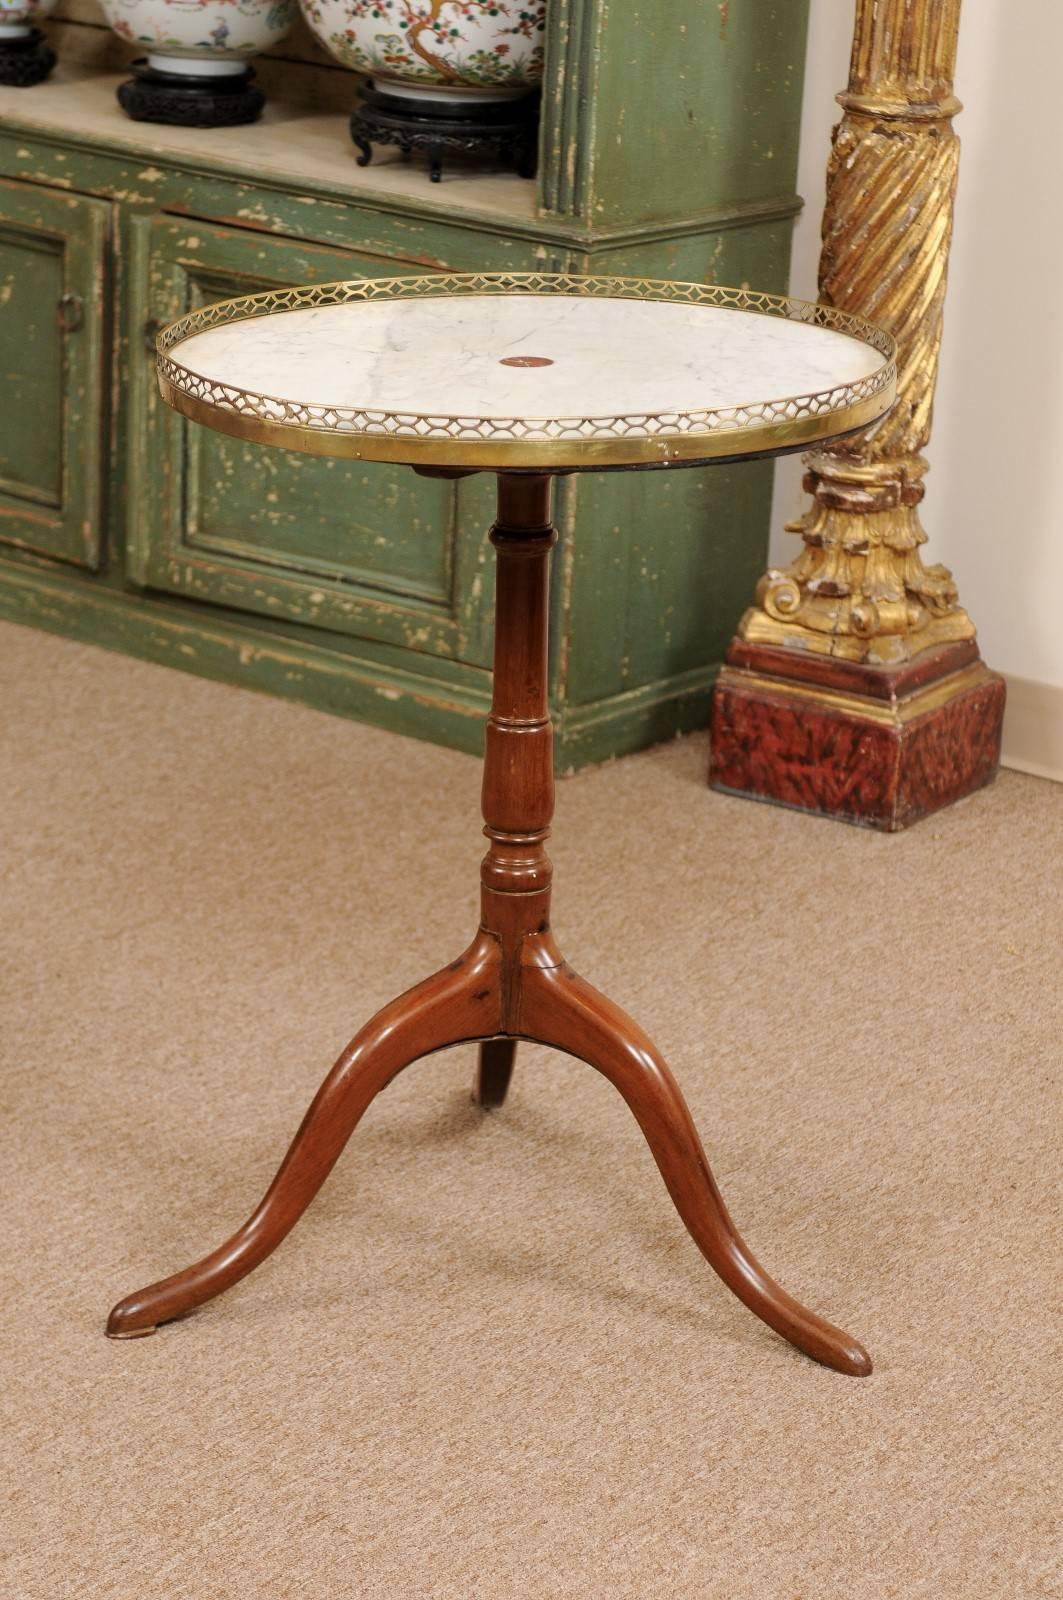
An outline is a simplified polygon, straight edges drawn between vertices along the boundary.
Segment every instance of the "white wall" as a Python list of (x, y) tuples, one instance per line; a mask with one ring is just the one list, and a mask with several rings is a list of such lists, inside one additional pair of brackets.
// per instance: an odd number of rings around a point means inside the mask
[[(962, 142), (959, 188), (942, 351), (923, 523), (931, 538), (923, 558), (950, 566), (978, 630), (983, 657), (1008, 676), (1011, 708), (1005, 734), (1006, 760), (1063, 777), (1063, 409), (1063, 194), (1063, 139), (1059, 127), (1059, 74), (1063, 56), (1063, 0), (964, 0), (956, 88), (964, 107), (955, 124)], [(830, 129), (841, 113), (832, 96), (846, 84), (854, 11), (852, 0), (812, 0), (798, 186), (806, 204), (795, 233), (791, 290), (814, 299)], [(771, 561), (779, 565), (791, 559), (797, 545), (781, 525), (805, 506), (798, 463), (787, 460), (777, 466)]]

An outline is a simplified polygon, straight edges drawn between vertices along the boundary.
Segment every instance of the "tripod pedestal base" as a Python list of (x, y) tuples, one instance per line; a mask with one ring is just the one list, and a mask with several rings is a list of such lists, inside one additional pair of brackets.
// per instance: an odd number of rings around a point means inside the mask
[[(559, 955), (548, 932), (528, 937), (507, 963), (504, 941), (483, 929), (461, 959), (384, 1008), (346, 1048), (318, 1093), (270, 1190), (252, 1218), (230, 1241), (189, 1269), (128, 1297), (113, 1309), (106, 1330), (111, 1337), (127, 1338), (147, 1334), (219, 1293), (253, 1270), (284, 1238), (317, 1193), (372, 1099), (411, 1061), (454, 1044), (483, 1039), (474, 1095), (482, 1105), (501, 1105), (518, 1038), (562, 1049), (597, 1068), (622, 1094), (642, 1128), (676, 1208), (703, 1254), (735, 1294), (772, 1328), (809, 1355), (845, 1374), (867, 1375), (872, 1361), (859, 1343), (791, 1298), (759, 1265), (736, 1232), (716, 1186), (687, 1106), (663, 1058), (631, 1019), (571, 971)], [(507, 992), (521, 1019), (520, 1034), (497, 1037)]]
[(985, 666), (973, 642), (948, 645), (897, 668), (874, 667), (735, 640), (713, 691), (709, 786), (723, 791), (769, 801), (886, 831), (898, 831), (990, 783), (999, 767), (1005, 681)]
[(463, 1042), (482, 1041), (473, 1097), (484, 1107), (503, 1103), (519, 1039), (566, 1051), (601, 1072), (623, 1096), (643, 1131), (676, 1209), (707, 1260), (737, 1297), (788, 1341), (820, 1362), (853, 1376), (871, 1372), (870, 1358), (858, 1342), (794, 1300), (765, 1273), (740, 1238), (726, 1210), (683, 1097), (662, 1057), (633, 1021), (571, 970), (556, 947), (550, 928), (551, 865), (544, 849), (553, 809), (552, 733), (547, 704), (548, 566), (555, 535), (549, 517), (551, 478), (538, 474), (499, 476), (499, 518), (491, 534), (498, 556), (494, 692), (486, 733), (482, 806), (489, 847), (481, 869), (481, 923), (472, 944), (456, 961), (386, 1006), (357, 1034), (325, 1079), (264, 1199), (248, 1221), (228, 1241), (189, 1268), (127, 1297), (112, 1310), (106, 1331), (121, 1338), (144, 1334), (200, 1305), (247, 1275), (281, 1243), (316, 1195), (373, 1098), (404, 1068), (421, 1057)]

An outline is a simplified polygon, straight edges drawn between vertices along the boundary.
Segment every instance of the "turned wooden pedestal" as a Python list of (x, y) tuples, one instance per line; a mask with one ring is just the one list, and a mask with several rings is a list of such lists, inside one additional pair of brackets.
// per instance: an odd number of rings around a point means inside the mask
[(802, 1351), (845, 1374), (867, 1375), (872, 1363), (860, 1343), (795, 1301), (766, 1274), (741, 1240), (725, 1208), (683, 1098), (664, 1060), (636, 1024), (567, 965), (550, 930), (551, 867), (545, 848), (554, 802), (552, 739), (547, 703), (548, 569), (556, 534), (550, 519), (551, 478), (546, 474), (500, 475), (497, 523), (490, 534), (497, 553), (497, 599), (493, 704), (486, 731), (482, 809), (489, 846), (482, 865), (482, 921), (469, 947), (448, 966), (388, 1005), (357, 1034), (326, 1078), (264, 1199), (249, 1220), (231, 1238), (196, 1264), (122, 1300), (111, 1313), (106, 1331), (113, 1337), (136, 1337), (192, 1310), (249, 1274), (285, 1238), (317, 1193), (370, 1102), (401, 1070), (426, 1054), (468, 1041), (482, 1041), (473, 1097), (485, 1108), (503, 1104), (520, 1039), (566, 1051), (597, 1069), (620, 1091), (643, 1130), (676, 1208), (706, 1259), (733, 1292), (765, 1322)]

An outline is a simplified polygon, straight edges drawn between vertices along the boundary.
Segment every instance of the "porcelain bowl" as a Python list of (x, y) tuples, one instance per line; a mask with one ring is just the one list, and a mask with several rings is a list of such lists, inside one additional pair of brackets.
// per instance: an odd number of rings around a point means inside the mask
[(447, 96), (467, 100), (479, 99), (502, 100), (523, 96), (538, 85), (542, 76), (545, 0), (299, 0), (308, 25), (327, 50), (344, 65), (361, 74), (371, 75), (377, 86), (413, 98)]
[(5, 38), (17, 38), (26, 36), (55, 9), (58, 0), (0, 0), (0, 43)]
[(242, 72), (248, 59), (283, 39), (295, 17), (295, 0), (100, 0), (110, 27), (125, 41), (146, 50), (150, 66), (162, 71), (208, 75)]

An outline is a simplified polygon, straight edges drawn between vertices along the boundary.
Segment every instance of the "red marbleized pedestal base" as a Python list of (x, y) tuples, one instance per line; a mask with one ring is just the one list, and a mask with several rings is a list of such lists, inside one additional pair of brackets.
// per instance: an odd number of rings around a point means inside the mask
[(897, 668), (876, 667), (735, 640), (713, 691), (709, 787), (888, 831), (899, 831), (990, 782), (998, 769), (1005, 694), (1004, 680), (985, 666), (973, 641), (945, 646)]

